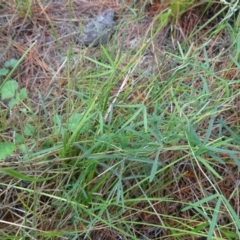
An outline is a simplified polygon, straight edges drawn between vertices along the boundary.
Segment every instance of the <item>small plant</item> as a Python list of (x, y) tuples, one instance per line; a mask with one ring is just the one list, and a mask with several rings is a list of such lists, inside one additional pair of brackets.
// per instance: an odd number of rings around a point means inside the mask
[(6, 142), (4, 143), (0, 143), (0, 161), (6, 159), (4, 158), (8, 157), (15, 151), (16, 147), (13, 143), (10, 143)]
[[(11, 99), (8, 104), (8, 105), (10, 108), (11, 109), (16, 105), (22, 102), (27, 96), (26, 88), (23, 88), (18, 91), (19, 90), (19, 86), (17, 81), (15, 80), (10, 80), (6, 81), (3, 81), (2, 85), (1, 83), (0, 91), (1, 99), (4, 100)], [(6, 62), (4, 66), (6, 67), (0, 69), (0, 80), (2, 76), (6, 76), (9, 72), (9, 68), (13, 68), (17, 65), (18, 61), (15, 59), (11, 59), (11, 60)]]
[[(6, 78), (8, 74), (9, 74), (9, 69), (13, 69), (18, 63), (19, 62), (15, 59), (11, 59), (4, 64), (4, 68), (0, 68), (0, 81), (1, 85), (0, 86), (0, 91), (1, 99), (4, 100), (11, 99), (8, 105), (11, 110), (15, 105), (20, 103), (27, 95), (26, 94), (26, 89), (21, 89), (20, 92), (17, 92), (18, 87), (18, 83), (14, 80), (7, 80)], [(15, 144), (8, 142), (4, 142), (0, 144), (0, 160), (2, 160), (9, 156), (14, 152), (16, 148)], [(5, 78), (3, 81), (2, 78)]]

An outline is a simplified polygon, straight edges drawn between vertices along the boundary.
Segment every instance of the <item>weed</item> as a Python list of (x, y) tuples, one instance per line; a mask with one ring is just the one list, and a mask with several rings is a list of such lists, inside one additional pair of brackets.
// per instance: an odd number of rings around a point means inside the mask
[[(161, 1), (124, 1), (121, 7), (124, 14), (115, 18), (119, 25), (109, 44), (95, 48), (77, 48), (72, 39), (60, 34), (69, 34), (64, 21), (69, 18), (72, 25), (80, 12), (77, 4), (71, 3), (67, 12), (62, 11), (66, 5), (57, 3), (38, 6), (41, 12), (35, 11), (32, 17), (33, 29), (28, 25), (27, 34), (18, 33), (13, 41), (28, 42), (33, 30), (39, 29), (41, 37), (18, 60), (9, 60), (0, 71), (0, 92), (2, 101), (0, 142), (1, 178), (1, 208), (0, 231), (1, 239), (21, 238), (54, 239), (197, 239), (238, 239), (240, 226), (238, 219), (240, 151), (239, 146), (239, 44), (237, 26), (239, 18), (234, 16), (240, 8), (232, 1), (224, 1), (220, 4), (203, 1)], [(33, 85), (20, 88), (18, 81), (11, 79), (17, 68), (20, 73), (15, 79), (25, 79)], [(119, 7), (112, 1), (110, 6), (119, 13)], [(32, 9), (32, 5), (27, 1), (24, 9)], [(22, 49), (16, 43), (12, 49)], [(30, 12), (23, 12), (27, 18)]]

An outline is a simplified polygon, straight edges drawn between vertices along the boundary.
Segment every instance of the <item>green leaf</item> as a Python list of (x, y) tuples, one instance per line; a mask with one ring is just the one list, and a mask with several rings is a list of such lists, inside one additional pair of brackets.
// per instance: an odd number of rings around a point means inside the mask
[(25, 88), (24, 88), (20, 90), (20, 93), (17, 93), (15, 97), (16, 98), (12, 98), (8, 105), (11, 109), (16, 105), (20, 103), (21, 103), (22, 100), (27, 97), (27, 93)]
[[(82, 114), (77, 113), (73, 113), (70, 117), (68, 121), (67, 129), (72, 132), (74, 132), (76, 129), (79, 123), (82, 116)], [(81, 127), (80, 133), (83, 133), (89, 130), (90, 128), (91, 130), (92, 125), (91, 121), (86, 121), (82, 128)]]
[(22, 135), (18, 134), (15, 136), (15, 141), (17, 144), (21, 144), (24, 143), (24, 137)]
[(30, 137), (34, 135), (35, 131), (35, 127), (32, 125), (28, 123), (27, 122), (24, 128), (24, 135), (26, 136), (30, 136)]
[(12, 58), (13, 59), (8, 60), (10, 61), (5, 62), (4, 66), (7, 68), (13, 68), (17, 65), (18, 61), (17, 60)]
[(16, 148), (16, 146), (15, 145), (11, 143), (6, 142), (4, 143), (0, 143), (0, 160), (2, 160), (9, 156), (13, 153)]
[(205, 165), (206, 168), (213, 174), (218, 178), (221, 180), (222, 180), (222, 178), (214, 169), (205, 159), (200, 156), (196, 156), (199, 161), (204, 165)]
[(56, 113), (53, 117), (54, 125), (54, 131), (56, 135), (57, 135), (61, 134), (63, 137), (64, 131), (65, 129), (63, 128), (62, 121), (62, 116), (61, 116), (57, 114)]
[(213, 239), (215, 227), (217, 223), (220, 211), (221, 199), (221, 197), (219, 197), (217, 202), (213, 213), (212, 218), (210, 225), (209, 232), (208, 231), (208, 236), (207, 240), (209, 240)]
[(164, 28), (167, 24), (169, 20), (171, 12), (169, 9), (167, 12), (162, 13), (158, 15), (157, 16), (158, 23), (156, 24), (162, 28)]
[(4, 76), (8, 74), (9, 70), (8, 72), (8, 69), (4, 68), (1, 68), (0, 71), (0, 76)]
[(16, 178), (27, 181), (36, 182), (42, 182), (52, 179), (56, 177), (56, 175), (49, 178), (35, 178), (29, 177), (24, 174), (22, 174), (12, 169), (5, 168), (1, 168), (0, 171), (1, 172), (9, 175), (15, 178)]
[(158, 166), (159, 156), (161, 152), (160, 148), (159, 148), (155, 157), (155, 161), (153, 162), (151, 171), (149, 179), (150, 184), (152, 181), (153, 181), (155, 176), (158, 169)]
[(19, 104), (19, 100), (14, 98), (12, 98), (8, 104), (8, 105), (10, 108), (11, 110), (15, 105)]
[(80, 120), (82, 115), (78, 113), (73, 113), (72, 116), (71, 115), (68, 121), (67, 129), (73, 132), (76, 128)]
[(18, 93), (18, 97), (21, 101), (26, 98), (27, 98), (27, 92), (26, 88), (22, 88), (20, 91), (19, 95)]
[(2, 100), (12, 98), (15, 96), (15, 93), (18, 88), (18, 83), (14, 80), (10, 80), (6, 82), (3, 86), (0, 93), (1, 93), (2, 97)]
[(199, 200), (196, 202), (190, 203), (185, 207), (181, 210), (183, 212), (196, 207), (200, 207), (203, 204), (208, 202), (213, 201), (214, 198), (218, 198), (219, 196), (219, 194), (213, 194), (215, 195), (211, 195), (203, 199)]
[(26, 144), (21, 144), (20, 146), (19, 144), (19, 149), (21, 153), (27, 153), (28, 151), (27, 152), (27, 148)]

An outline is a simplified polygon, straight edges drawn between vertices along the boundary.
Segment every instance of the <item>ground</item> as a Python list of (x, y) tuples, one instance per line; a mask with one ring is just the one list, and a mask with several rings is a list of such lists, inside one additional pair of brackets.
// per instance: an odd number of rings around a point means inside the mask
[[(1, 50), (0, 69), (11, 59), (18, 59), (26, 55), (10, 78), (17, 81), (20, 89), (26, 88), (28, 97), (20, 104), (9, 110), (8, 100), (1, 100), (1, 129), (0, 140), (16, 143), (17, 149), (14, 154), (1, 161), (1, 169), (14, 169), (14, 172), (2, 171), (0, 191), (1, 206), (0, 235), (4, 240), (14, 236), (38, 239), (237, 239), (239, 232), (239, 156), (239, 120), (240, 116), (239, 87), (239, 34), (236, 30), (236, 14), (224, 20), (228, 8), (224, 9), (224, 5), (214, 4), (205, 11), (205, 4), (193, 4), (178, 16), (170, 13), (171, 4), (166, 1), (100, 1), (50, 1), (36, 0), (18, 4), (14, 1), (5, 1), (0, 4), (0, 46)], [(90, 47), (80, 46), (77, 41), (83, 23), (108, 8), (114, 9), (116, 26), (110, 42), (104, 46)], [(34, 134), (27, 133), (26, 126), (33, 126)], [(24, 141), (16, 141), (15, 135), (24, 136)], [(2, 84), (5, 78), (0, 78)]]

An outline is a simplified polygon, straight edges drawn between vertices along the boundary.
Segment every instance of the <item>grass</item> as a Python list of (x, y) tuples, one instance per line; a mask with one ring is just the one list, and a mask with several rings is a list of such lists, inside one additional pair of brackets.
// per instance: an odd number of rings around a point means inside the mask
[[(61, 36), (50, 44), (41, 38), (35, 45), (19, 46), (20, 39), (26, 41), (23, 24), (16, 37), (7, 35), (13, 39), (5, 52), (4, 48), (6, 39), (2, 36), (0, 40), (3, 60), (0, 64), (0, 89), (12, 78), (18, 82), (17, 88), (1, 91), (0, 130), (1, 188), (0, 229), (0, 239), (238, 239), (240, 229), (239, 212), (239, 171), (240, 167), (239, 126), (239, 7), (233, 3), (212, 4), (205, 5), (200, 1), (169, 1), (168, 6), (156, 1), (140, 1), (132, 5), (124, 3), (120, 6), (112, 2), (110, 6), (119, 14), (117, 29), (109, 44), (95, 48), (80, 48), (70, 39), (67, 47), (61, 40)], [(66, 20), (61, 8), (56, 13), (52, 7), (44, 9), (45, 22), (41, 17), (41, 6), (33, 6), (30, 1), (19, 1), (15, 8), (6, 5), (1, 7), (8, 14), (0, 19), (4, 35), (19, 23), (17, 17), (22, 17), (24, 23), (34, 22), (32, 28), (44, 29), (44, 34), (57, 38), (61, 26), (53, 16)], [(19, 59), (13, 67), (3, 67), (9, 57)], [(18, 98), (22, 88), (28, 90), (28, 97)], [(8, 102), (12, 99), (18, 100), (12, 108)], [(98, 3), (103, 7), (111, 3), (103, 2)], [(10, 98), (2, 98), (10, 90)], [(91, 0), (92, 10), (97, 3)], [(199, 14), (197, 3), (203, 10)], [(68, 8), (72, 16), (77, 13)], [(12, 19), (6, 24), (5, 18)], [(232, 8), (237, 10), (233, 16)]]

